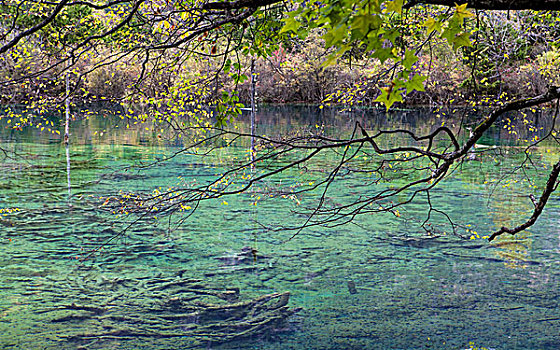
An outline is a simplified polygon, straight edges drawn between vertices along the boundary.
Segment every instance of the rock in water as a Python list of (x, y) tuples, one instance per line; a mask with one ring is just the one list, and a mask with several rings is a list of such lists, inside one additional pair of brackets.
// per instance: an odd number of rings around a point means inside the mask
[(352, 280), (348, 280), (347, 282), (347, 286), (350, 294), (356, 294), (357, 292), (356, 286), (354, 281)]

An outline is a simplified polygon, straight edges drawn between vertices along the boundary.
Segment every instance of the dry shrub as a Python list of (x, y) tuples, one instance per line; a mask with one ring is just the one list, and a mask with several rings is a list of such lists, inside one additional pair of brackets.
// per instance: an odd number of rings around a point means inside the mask
[[(304, 41), (299, 43), (289, 50), (285, 49), (281, 46), (267, 59), (259, 59), (256, 65), (257, 77), (257, 89), (260, 101), (271, 103), (321, 103), (330, 95), (339, 90), (350, 87), (361, 78), (361, 74), (343, 61), (338, 64), (325, 66), (324, 63), (330, 51), (324, 48), (324, 44), (319, 31), (314, 31)], [(245, 83), (237, 88), (242, 99), (247, 101), (249, 96), (250, 82)]]
[(85, 88), (89, 96), (94, 99), (100, 98), (115, 99), (119, 99), (124, 97), (127, 90), (127, 86), (132, 82), (132, 77), (126, 71), (119, 69), (118, 65), (114, 64), (113, 65), (96, 69), (87, 75), (86, 86)]

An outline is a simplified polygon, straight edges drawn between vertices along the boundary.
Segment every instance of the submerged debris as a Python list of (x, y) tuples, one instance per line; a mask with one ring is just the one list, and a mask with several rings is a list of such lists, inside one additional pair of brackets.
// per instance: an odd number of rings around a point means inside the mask
[(356, 286), (354, 281), (352, 280), (348, 280), (347, 283), (348, 290), (350, 294), (356, 294), (357, 292)]
[(216, 259), (221, 261), (225, 266), (231, 266), (249, 264), (256, 263), (258, 259), (258, 261), (266, 261), (270, 259), (270, 257), (265, 255), (260, 254), (257, 249), (248, 246), (244, 246), (240, 252), (235, 254), (218, 257)]
[[(55, 336), (57, 341), (80, 347), (96, 344), (94, 348), (103, 348), (109, 342), (133, 338), (148, 340), (153, 343), (166, 339), (187, 339), (190, 346), (212, 343), (222, 343), (242, 338), (250, 337), (267, 336), (279, 329), (286, 329), (287, 318), (299, 310), (288, 308), (290, 292), (265, 294), (249, 300), (240, 300), (238, 287), (224, 290), (210, 288), (195, 279), (174, 278), (176, 279), (153, 279), (149, 281), (136, 281), (137, 287), (134, 292), (124, 288), (120, 291), (111, 290), (111, 296), (102, 302), (98, 300), (88, 300), (83, 295), (79, 297), (80, 302), (74, 302), (41, 311), (51, 316), (51, 322), (55, 324), (67, 323), (68, 333), (59, 333)], [(128, 285), (134, 284), (134, 281), (126, 281)]]

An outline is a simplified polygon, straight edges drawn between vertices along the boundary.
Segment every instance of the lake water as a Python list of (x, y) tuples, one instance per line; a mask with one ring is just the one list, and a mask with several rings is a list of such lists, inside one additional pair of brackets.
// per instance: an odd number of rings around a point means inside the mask
[[(247, 155), (247, 139), (204, 156), (185, 154), (145, 167), (180, 150), (188, 137), (170, 138), (168, 131), (127, 122), (100, 112), (73, 122), (70, 150), (70, 189), (68, 180), (66, 150), (58, 135), (37, 128), (11, 130), (6, 118), (1, 120), (0, 145), (7, 153), (0, 155), (0, 349), (485, 349), (560, 349), (560, 237), (558, 196), (554, 196), (536, 226), (514, 238), (504, 237), (491, 244), (480, 238), (505, 224), (518, 223), (533, 209), (527, 197), (528, 182), (521, 172), (506, 180), (508, 173), (520, 159), (513, 136), (501, 125), (484, 138), (484, 146), (501, 145), (508, 158), (501, 160), (494, 153), (460, 167), (432, 193), (432, 202), (466, 227), (456, 234), (446, 233), (445, 218), (434, 216), (433, 225), (441, 228), (436, 236), (428, 236), (420, 226), (426, 214), (422, 199), (404, 208), (399, 214), (368, 214), (356, 217), (353, 223), (332, 227), (315, 226), (304, 230), (290, 240), (295, 231), (274, 230), (279, 227), (301, 224), (306, 219), (304, 207), (315, 204), (321, 190), (290, 198), (266, 198), (275, 189), (312, 183), (338, 160), (333, 152), (313, 162), (314, 171), (295, 170), (257, 184), (246, 194), (203, 202), (191, 217), (191, 208), (170, 217), (138, 216), (122, 214), (109, 198), (134, 193), (148, 193), (210, 181)], [(266, 108), (259, 112), (259, 134), (276, 135), (294, 132), (304, 126), (323, 129), (330, 135), (348, 135), (357, 119), (371, 129), (396, 126), (427, 132), (443, 122), (457, 122), (425, 111), (343, 113), (304, 107), (298, 108)], [(371, 173), (349, 172), (333, 183), (326, 200), (340, 206), (372, 191)], [(539, 170), (557, 161), (558, 149), (546, 143), (533, 154)], [(542, 186), (544, 179), (529, 171), (529, 179)], [(543, 116), (539, 124), (546, 128), (550, 120)]]

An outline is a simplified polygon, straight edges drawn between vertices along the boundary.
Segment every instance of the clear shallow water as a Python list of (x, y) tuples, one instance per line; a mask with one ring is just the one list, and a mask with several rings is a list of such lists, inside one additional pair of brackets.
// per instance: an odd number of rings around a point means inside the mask
[[(451, 235), (428, 239), (418, 225), (423, 208), (420, 203), (410, 206), (399, 221), (392, 214), (359, 216), (354, 223), (330, 229), (314, 227), (285, 242), (294, 232), (269, 231), (256, 224), (293, 223), (302, 218), (291, 211), (300, 208), (291, 200), (266, 200), (253, 207), (254, 198), (249, 195), (204, 204), (183, 226), (169, 228), (164, 221), (144, 220), (86, 261), (79, 259), (127, 225), (129, 218), (112, 216), (97, 199), (119, 191), (150, 191), (186, 181), (210, 179), (236, 156), (243, 157), (243, 148), (224, 152), (213, 158), (183, 156), (144, 170), (122, 168), (149, 162), (178, 150), (179, 140), (164, 141), (142, 128), (127, 131), (108, 128), (114, 121), (93, 118), (74, 124), (71, 152), (72, 207), (68, 205), (65, 150), (57, 138), (31, 130), (18, 133), (3, 132), (2, 147), (18, 155), (2, 161), (3, 178), (0, 184), (0, 208), (19, 208), (0, 218), (0, 347), (4, 349), (178, 349), (188, 348), (254, 349), (461, 349), (480, 347), (499, 349), (560, 349), (560, 319), (558, 202), (556, 197), (536, 227), (513, 240), (509, 238), (490, 246), (485, 240), (464, 239)], [(459, 220), (472, 224), (482, 234), (512, 220), (519, 219), (530, 209), (530, 203), (514, 189), (502, 187), (488, 200), (493, 181), (507, 170), (506, 165), (474, 165), (457, 174), (431, 195), (433, 200)], [(297, 110), (271, 109), (260, 114), (260, 132), (269, 134), (289, 131), (300, 125), (322, 125), (342, 133), (351, 128), (353, 117), (374, 125), (399, 124), (425, 131), (438, 122), (417, 113), (389, 115), (319, 115), (306, 108)], [(233, 327), (237, 318), (224, 309), (196, 311), (193, 305), (225, 305), (290, 291), (289, 310), (299, 310), (284, 322), (276, 323), (236, 340), (227, 338), (248, 330)], [(330, 200), (341, 203), (354, 199), (365, 180), (355, 174), (335, 184)], [(512, 142), (498, 129), (485, 140), (488, 144)], [(300, 176), (301, 182), (313, 180), (291, 172), (284, 180)], [(245, 255), (247, 246), (258, 250), (257, 256)], [(313, 201), (312, 196), (301, 198), (302, 206)], [(557, 152), (543, 153), (542, 162)], [(322, 160), (326, 166), (333, 162), (328, 157)]]

